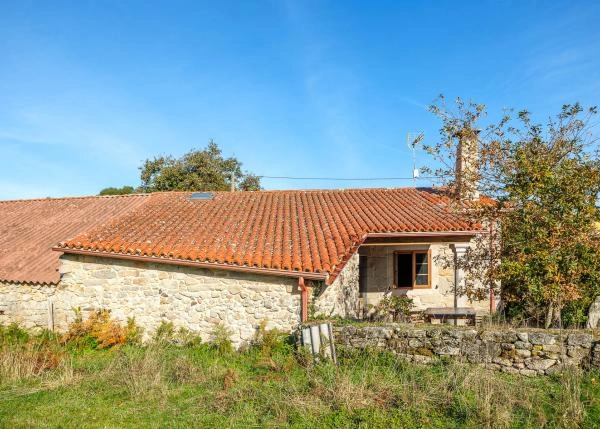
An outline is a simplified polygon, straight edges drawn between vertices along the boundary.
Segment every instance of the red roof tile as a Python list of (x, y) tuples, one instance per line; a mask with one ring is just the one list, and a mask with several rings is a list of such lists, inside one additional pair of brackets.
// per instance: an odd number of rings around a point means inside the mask
[(132, 209), (141, 205), (148, 195), (133, 195), (129, 196), (68, 198), (10, 201), (0, 201), (0, 281), (52, 284), (59, 282), (58, 262), (61, 253), (50, 250), (56, 243), (78, 234), (93, 226), (100, 226), (105, 222)]
[(213, 200), (191, 200), (189, 192), (156, 193), (147, 198), (144, 204), (115, 219), (59, 244), (60, 250), (99, 252), (108, 256), (133, 256), (163, 261), (209, 263), (232, 267), (245, 267), (328, 274), (332, 280), (369, 233), (436, 232), (472, 231), (478, 229), (448, 209), (448, 200), (439, 191), (423, 188), (399, 188), (391, 189), (310, 190), (304, 191), (216, 192)]

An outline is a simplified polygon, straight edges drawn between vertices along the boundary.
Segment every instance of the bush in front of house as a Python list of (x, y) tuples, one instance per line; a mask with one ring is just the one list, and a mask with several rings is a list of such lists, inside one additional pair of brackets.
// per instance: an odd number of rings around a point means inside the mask
[(100, 349), (127, 344), (134, 344), (141, 342), (142, 328), (137, 325), (134, 318), (129, 318), (125, 326), (111, 317), (110, 310), (106, 309), (101, 309), (93, 311), (86, 320), (83, 320), (81, 310), (75, 309), (76, 316), (74, 321), (69, 325), (66, 333), (62, 335), (61, 340), (64, 344), (68, 344), (77, 348), (96, 348)]
[[(0, 344), (0, 372), (17, 364), (19, 371), (0, 373), (0, 420), (5, 427), (30, 427), (38, 425), (63, 427), (272, 427), (595, 427), (600, 418), (598, 373), (573, 371), (560, 375), (532, 378), (489, 371), (483, 368), (455, 361), (443, 360), (428, 366), (409, 363), (388, 352), (371, 349), (360, 350), (338, 347), (339, 366), (327, 361), (306, 365), (284, 334), (267, 328), (264, 323), (252, 344), (241, 352), (226, 352), (211, 343), (157, 341), (151, 340), (144, 344), (127, 344), (81, 351), (61, 342), (59, 338), (50, 339), (26, 331), (17, 326), (10, 327), (11, 339)], [(53, 350), (60, 359), (57, 364), (37, 366), (32, 350)]]
[(399, 322), (409, 322), (411, 312), (414, 307), (413, 299), (405, 296), (396, 296), (392, 295), (390, 296), (386, 296), (380, 300), (378, 304), (373, 307), (373, 313), (371, 317), (378, 320), (387, 321), (389, 320)]

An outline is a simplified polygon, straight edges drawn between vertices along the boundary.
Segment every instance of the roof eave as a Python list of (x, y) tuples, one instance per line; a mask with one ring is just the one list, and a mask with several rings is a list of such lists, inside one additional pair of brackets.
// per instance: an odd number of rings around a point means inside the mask
[(11, 284), (19, 285), (19, 284), (35, 286), (54, 286), (58, 285), (59, 281), (51, 280), (30, 280), (14, 278), (0, 278), (0, 283)]
[(108, 258), (150, 263), (156, 263), (168, 265), (188, 266), (198, 268), (222, 270), (239, 272), (297, 278), (302, 277), (308, 280), (314, 280), (327, 281), (328, 277), (328, 273), (320, 273), (289, 270), (283, 270), (268, 268), (243, 266), (227, 264), (186, 260), (170, 258), (122, 254), (98, 251), (53, 247), (52, 250), (64, 253)]
[(489, 232), (483, 229), (481, 230), (447, 231), (416, 232), (396, 232), (374, 233), (367, 233), (365, 238), (399, 238), (422, 237), (429, 237), (433, 238), (438, 237), (471, 237), (482, 234), (486, 234)]

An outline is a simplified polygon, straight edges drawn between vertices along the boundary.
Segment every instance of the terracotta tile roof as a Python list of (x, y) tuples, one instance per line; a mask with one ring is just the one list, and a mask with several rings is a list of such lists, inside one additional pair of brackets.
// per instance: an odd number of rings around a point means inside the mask
[(105, 222), (142, 204), (148, 198), (147, 194), (115, 197), (88, 197), (7, 201), (0, 201), (0, 281), (48, 284), (57, 283), (59, 279), (58, 266), (60, 253), (51, 250), (56, 243), (78, 234), (93, 226), (100, 226)]
[(212, 200), (191, 200), (189, 192), (153, 193), (143, 205), (112, 221), (59, 244), (60, 249), (66, 252), (72, 251), (97, 252), (110, 256), (147, 258), (167, 262), (180, 261), (215, 264), (232, 267), (242, 267), (312, 273), (320, 273), (332, 280), (369, 233), (445, 232), (472, 231), (477, 228), (450, 211), (447, 206), (447, 199), (438, 191), (426, 188), (399, 188), (393, 189), (312, 190), (304, 191), (216, 192)]

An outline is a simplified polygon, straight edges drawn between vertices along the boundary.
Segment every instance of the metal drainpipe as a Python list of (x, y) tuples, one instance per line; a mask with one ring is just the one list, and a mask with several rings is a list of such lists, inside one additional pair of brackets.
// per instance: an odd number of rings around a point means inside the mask
[(304, 277), (298, 277), (298, 284), (301, 291), (301, 322), (306, 322), (308, 318), (308, 289), (305, 284)]

